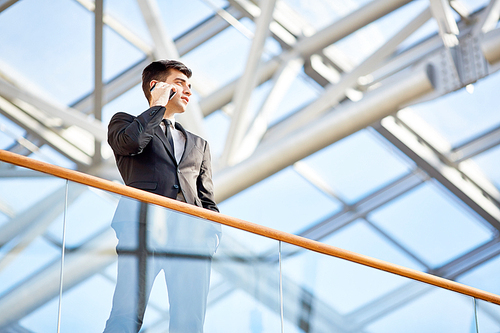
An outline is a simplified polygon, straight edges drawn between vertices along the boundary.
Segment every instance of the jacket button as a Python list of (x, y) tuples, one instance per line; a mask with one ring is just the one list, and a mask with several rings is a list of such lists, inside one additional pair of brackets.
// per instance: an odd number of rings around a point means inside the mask
[(176, 184), (172, 186), (174, 187), (172, 188), (179, 189), (179, 185)]

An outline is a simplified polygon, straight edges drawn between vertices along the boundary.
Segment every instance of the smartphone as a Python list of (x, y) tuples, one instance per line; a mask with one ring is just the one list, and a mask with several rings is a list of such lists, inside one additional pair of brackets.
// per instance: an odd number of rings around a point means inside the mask
[[(171, 100), (174, 96), (176, 93), (176, 91), (172, 90), (171, 91), (169, 96), (169, 100)], [(156, 83), (153, 83), (155, 84), (151, 87), (150, 91), (151, 93), (154, 89), (156, 85)]]

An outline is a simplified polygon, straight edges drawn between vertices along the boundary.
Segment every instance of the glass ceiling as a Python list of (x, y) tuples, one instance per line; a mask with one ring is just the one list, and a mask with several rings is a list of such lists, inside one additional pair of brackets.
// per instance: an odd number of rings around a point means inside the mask
[[(500, 113), (497, 92), (500, 80), (498, 59), (490, 60), (479, 44), (465, 44), (468, 37), (483, 41), (497, 25), (498, 15), (488, 1), (380, 0), (276, 0), (272, 22), (259, 22), (260, 7), (275, 1), (223, 0), (146, 1), (142, 0), (104, 0), (103, 59), (95, 59), (94, 0), (13, 0), (0, 2), (0, 148), (121, 183), (105, 134), (112, 114), (122, 111), (137, 115), (148, 107), (140, 86), (140, 71), (151, 60), (162, 57), (161, 44), (174, 41), (179, 58), (193, 70), (194, 107), (190, 111), (201, 117), (181, 118), (182, 124), (209, 140), (215, 172), (214, 179), (222, 213), (415, 269), (421, 270), (499, 294), (500, 285), (494, 281), (500, 268), (500, 251), (494, 247), (500, 236)], [(0, 169), (0, 231), (28, 211), (40, 208), (41, 201), (65, 187), (61, 181), (1, 164)], [(85, 188), (72, 199), (69, 212), (77, 217), (68, 235), (67, 246), (74, 249), (91, 241), (108, 226), (106, 220), (93, 219), (89, 224), (86, 207), (92, 205), (109, 215), (115, 210), (117, 199)], [(27, 258), (41, 250), (45, 255), (26, 271), (15, 261), (5, 267), (0, 264), (0, 297), (56, 256), (61, 231), (52, 223), (22, 251)], [(353, 271), (339, 279), (365, 274), (339, 262), (332, 266), (302, 253), (291, 259), (289, 266), (302, 269), (288, 271), (289, 278), (318, 297), (343, 281), (314, 280), (321, 273), (344, 269)], [(397, 278), (375, 291), (365, 287), (343, 290), (339, 298), (325, 302), (343, 316), (351, 314), (403, 285)], [(101, 75), (105, 86), (101, 117), (93, 115), (94, 76)], [(432, 293), (396, 307), (396, 312), (409, 317), (413, 308), (424, 307), (436, 296)], [(74, 292), (79, 294), (106, 284), (105, 271), (87, 278)], [(399, 322), (391, 319), (392, 311), (383, 320), (364, 326), (364, 332), (387, 332), (387, 326), (397, 330)], [(17, 324), (36, 333), (36, 324), (45, 316), (45, 304)], [(275, 244), (266, 240), (239, 239), (250, 250), (265, 255)], [(416, 80), (407, 90), (404, 81), (423, 72), (423, 64), (433, 63), (433, 74), (426, 77), (429, 88)], [(237, 293), (221, 301), (234, 305), (241, 296), (262, 312), (270, 311), (250, 295)], [(145, 22), (140, 4), (159, 8), (159, 20)], [(244, 142), (236, 139), (232, 131), (238, 118), (246, 119)], [(6, 255), (15, 244), (15, 238), (0, 248), (0, 255)], [(442, 34), (453, 35), (459, 44), (447, 45)], [(481, 30), (481, 22), (496, 15), (495, 23)], [(256, 70), (244, 71), (254, 58), (259, 64)], [(163, 30), (165, 40), (157, 39), (153, 29)], [(453, 18), (442, 19), (441, 10), (451, 12)], [(251, 164), (260, 156), (273, 156), (265, 161)], [(253, 37), (262, 35), (266, 37), (260, 46)], [(96, 72), (95, 62), (102, 61), (102, 73)], [(388, 96), (383, 102), (374, 101), (373, 96)], [(102, 147), (100, 158), (95, 157), (95, 146)], [(257, 83), (244, 91), (244, 81)], [(365, 296), (347, 300), (352, 293)], [(467, 56), (477, 60), (471, 64), (466, 63)], [(297, 333), (304, 331), (289, 323)]]

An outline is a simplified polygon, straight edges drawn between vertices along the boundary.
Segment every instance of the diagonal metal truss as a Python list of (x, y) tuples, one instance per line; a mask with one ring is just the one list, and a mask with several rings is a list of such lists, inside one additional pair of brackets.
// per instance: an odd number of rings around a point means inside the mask
[[(230, 0), (227, 8), (214, 8), (214, 14), (173, 41), (163, 24), (156, 0), (137, 0), (155, 45), (147, 45), (133, 30), (114, 19), (111, 13), (102, 12), (102, 1), (74, 0), (90, 11), (96, 13), (96, 27), (106, 25), (145, 54), (142, 60), (108, 82), (102, 82), (102, 45), (102, 32), (96, 31), (95, 91), (71, 105), (63, 105), (38, 94), (23, 83), (7, 68), (0, 68), (0, 112), (26, 131), (25, 137), (13, 137), (15, 144), (8, 149), (28, 156), (47, 144), (76, 164), (77, 169), (111, 179), (118, 179), (113, 160), (100, 147), (106, 140), (106, 126), (100, 122), (100, 108), (139, 84), (141, 69), (153, 59), (168, 57), (180, 58), (232, 26), (253, 39), (246, 69), (239, 78), (214, 91), (199, 89), (199, 105), (193, 105), (183, 123), (197, 133), (204, 133), (204, 117), (222, 109), (231, 116), (230, 128), (223, 155), (213, 163), (217, 166), (215, 177), (217, 200), (222, 201), (257, 183), (290, 165), (311, 184), (338, 200), (334, 191), (300, 160), (369, 125), (415, 162), (417, 169), (352, 205), (343, 204), (342, 211), (302, 231), (301, 236), (320, 240), (362, 217), (384, 238), (434, 274), (452, 279), (499, 255), (500, 193), (475, 167), (470, 159), (478, 154), (498, 146), (500, 142), (500, 127), (456, 148), (432, 136), (426, 124), (399, 111), (412, 104), (436, 98), (462, 88), (500, 69), (500, 29), (496, 28), (500, 13), (500, 0), (491, 0), (486, 7), (475, 13), (468, 13), (459, 1), (429, 0), (429, 6), (361, 63), (354, 66), (335, 44), (373, 22), (408, 4), (411, 0), (374, 0), (319, 31), (315, 30), (283, 1)], [(483, 218), (494, 233), (491, 241), (440, 267), (432, 269), (420, 258), (370, 223), (367, 214), (431, 178), (438, 181), (466, 206)], [(288, 318), (305, 331), (318, 331), (332, 326), (331, 317), (338, 330), (345, 332), (361, 332), (366, 325), (424, 294), (429, 289), (410, 283), (343, 317), (311, 295), (306, 297), (318, 315), (309, 323), (304, 322), (304, 308), (294, 308)], [(35, 279), (26, 281), (20, 293), (31, 292), (40, 296), (36, 300), (20, 299), (16, 292), (2, 296), (0, 302), (2, 317), (40, 307), (54, 295), (53, 281), (57, 270), (55, 263)], [(290, 87), (290, 82), (299, 75), (305, 75), (323, 87), (320, 96), (300, 110), (270, 127), (269, 120)], [(68, 286), (74, 285), (99, 272), (112, 260), (112, 256), (101, 256), (101, 262), (87, 259), (109, 249), (110, 235), (100, 235), (86, 244), (68, 260), (72, 271)], [(47, 215), (36, 215), (47, 203), (43, 201), (34, 206), (28, 215), (13, 218), (3, 229), (15, 228), (1, 235), (21, 235), (20, 246), (25, 246), (44, 230), (57, 209)], [(434, 35), (401, 51), (400, 45), (428, 20), (437, 20), (439, 31)], [(250, 117), (246, 108), (255, 88), (269, 80), (272, 86), (257, 114)], [(264, 63), (260, 56), (268, 37), (274, 38), (282, 46), (283, 52)], [(289, 303), (299, 305), (305, 296), (302, 286), (287, 284)], [(226, 271), (229, 285), (252, 289), (251, 281), (246, 286), (239, 271)], [(0, 177), (33, 176), (26, 172), (0, 167)], [(239, 21), (243, 16), (255, 22), (255, 33), (244, 30)], [(0, 20), (3, 11), (16, 4), (16, 0), (0, 0)], [(10, 208), (0, 202), (0, 211), (9, 214)], [(21, 231), (20, 225), (31, 226), (31, 231)], [(232, 288), (228, 288), (220, 297), (229, 294)], [(275, 286), (270, 283), (265, 287), (274, 290)], [(8, 135), (13, 136), (6, 128), (1, 130)], [(454, 11), (461, 19), (455, 22)], [(82, 265), (85, 260), (93, 264)], [(59, 198), (57, 193), (50, 200)]]

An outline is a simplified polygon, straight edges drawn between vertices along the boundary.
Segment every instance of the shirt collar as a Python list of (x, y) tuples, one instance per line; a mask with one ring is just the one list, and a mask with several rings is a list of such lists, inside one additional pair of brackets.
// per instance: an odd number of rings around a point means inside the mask
[[(175, 127), (175, 123), (176, 123), (175, 119), (168, 119), (171, 123), (173, 127), (174, 129)], [(162, 126), (165, 126), (165, 123), (163, 121), (159, 124)]]

